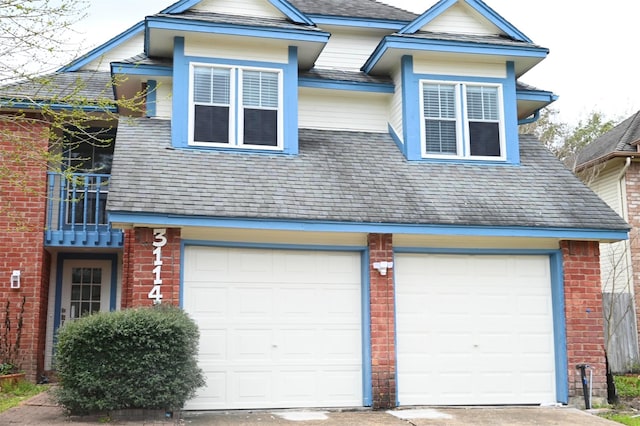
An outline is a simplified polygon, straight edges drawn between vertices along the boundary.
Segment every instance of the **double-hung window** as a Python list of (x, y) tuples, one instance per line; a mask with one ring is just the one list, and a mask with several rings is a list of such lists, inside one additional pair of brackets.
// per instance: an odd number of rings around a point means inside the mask
[(504, 159), (505, 153), (503, 132), (501, 90), (500, 85), (438, 82), (426, 82), (422, 83), (422, 157), (481, 159), (495, 160)]
[(282, 72), (277, 70), (201, 65), (192, 65), (191, 113), (192, 121), (190, 142), (195, 145), (268, 149), (282, 149)]

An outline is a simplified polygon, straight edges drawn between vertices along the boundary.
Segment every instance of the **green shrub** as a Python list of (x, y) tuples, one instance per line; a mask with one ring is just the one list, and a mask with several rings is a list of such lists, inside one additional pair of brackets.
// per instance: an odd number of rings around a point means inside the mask
[(640, 396), (640, 376), (634, 375), (632, 376), (616, 375), (614, 379), (616, 390), (618, 396), (624, 398), (634, 398)]
[(142, 308), (91, 315), (69, 323), (60, 329), (56, 349), (56, 367), (60, 385), (55, 394), (58, 401), (72, 414), (82, 414), (102, 412), (127, 408), (162, 409), (173, 410), (181, 408), (187, 400), (193, 397), (197, 388), (205, 384), (202, 371), (197, 365), (197, 350), (199, 334), (196, 324), (181, 309), (169, 306), (162, 305), (152, 308)]

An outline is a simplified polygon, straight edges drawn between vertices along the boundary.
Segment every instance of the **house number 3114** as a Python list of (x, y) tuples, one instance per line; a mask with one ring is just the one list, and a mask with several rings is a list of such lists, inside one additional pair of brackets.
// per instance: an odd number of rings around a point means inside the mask
[(162, 248), (167, 244), (166, 229), (154, 229), (153, 253), (154, 259), (153, 265), (154, 267), (152, 272), (154, 276), (154, 284), (151, 290), (148, 294), (148, 298), (153, 300), (155, 304), (161, 304), (163, 296), (161, 292), (162, 279), (161, 274), (163, 262), (162, 259)]

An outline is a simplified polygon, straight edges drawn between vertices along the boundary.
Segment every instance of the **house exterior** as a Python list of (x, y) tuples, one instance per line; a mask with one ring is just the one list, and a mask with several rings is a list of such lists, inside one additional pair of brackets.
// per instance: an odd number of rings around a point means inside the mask
[[(63, 99), (70, 81), (82, 81), (83, 109), (96, 108), (95, 128), (107, 135), (116, 127), (115, 143), (88, 147), (80, 143), (65, 151), (67, 165), (83, 161), (76, 177), (68, 180), (36, 161), (12, 164), (19, 170), (29, 166), (33, 196), (26, 197), (22, 187), (2, 182), (1, 202), (28, 213), (30, 227), (17, 227), (13, 215), (1, 216), (0, 262), (6, 273), (21, 270), (21, 287), (1, 286), (0, 297), (28, 300), (23, 352), (30, 377), (56, 368), (53, 351), (56, 330), (66, 322), (92, 312), (166, 303), (181, 305), (198, 323), (201, 335), (199, 361), (208, 382), (186, 409), (243, 409), (247, 408), (566, 403), (582, 392), (576, 364), (592, 365), (594, 396), (606, 396), (599, 246), (627, 239), (628, 225), (533, 138), (518, 135), (518, 125), (529, 121), (556, 96), (518, 81), (549, 54), (480, 0), (441, 0), (419, 16), (372, 0), (201, 0), (180, 0), (58, 71), (47, 90), (25, 83), (3, 89), (3, 111), (37, 113), (40, 105)], [(117, 109), (120, 119), (106, 123), (91, 100), (103, 96), (113, 77), (115, 99), (132, 97), (145, 88), (145, 114)], [(35, 127), (17, 128), (9, 121), (4, 127), (46, 149), (49, 140)]]
[(593, 141), (578, 152), (573, 161), (573, 166), (578, 176), (600, 196), (603, 200), (632, 226), (629, 239), (612, 244), (601, 245), (601, 266), (602, 288), (605, 295), (605, 309), (611, 308), (610, 325), (607, 335), (612, 337), (610, 362), (616, 371), (625, 372), (635, 368), (640, 362), (638, 347), (637, 323), (638, 289), (640, 266), (640, 241), (638, 241), (638, 227), (640, 223), (637, 198), (640, 181), (640, 167), (637, 163), (638, 144), (640, 140), (640, 113), (635, 113), (606, 133)]

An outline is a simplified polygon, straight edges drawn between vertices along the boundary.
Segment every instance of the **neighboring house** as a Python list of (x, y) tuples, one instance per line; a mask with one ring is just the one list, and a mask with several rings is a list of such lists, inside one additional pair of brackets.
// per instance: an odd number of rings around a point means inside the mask
[[(629, 226), (531, 136), (518, 136), (518, 125), (532, 120), (556, 95), (518, 83), (518, 79), (549, 54), (480, 0), (441, 0), (420, 16), (370, 0), (181, 0), (68, 65), (50, 78), (55, 82), (78, 78), (96, 82), (82, 87), (89, 99), (111, 75), (123, 77), (113, 90), (119, 100), (147, 87), (146, 117), (121, 118), (117, 124), (114, 152), (77, 148), (89, 158), (100, 157), (100, 174), (94, 161), (79, 178), (69, 182), (52, 173), (47, 186), (43, 165), (32, 173), (35, 190), (51, 190), (49, 200), (25, 199), (15, 206), (34, 213), (34, 223), (47, 229), (8, 231), (0, 239), (2, 273), (22, 270), (22, 288), (9, 291), (8, 277), (0, 296), (29, 296), (27, 370), (32, 375), (53, 368), (54, 333), (65, 322), (90, 312), (166, 303), (181, 305), (200, 325), (200, 362), (208, 382), (187, 409), (235, 409), (242, 408), (565, 403), (583, 391), (575, 366), (581, 362), (593, 366), (593, 395), (606, 397), (599, 244), (626, 240)], [(4, 90), (5, 110), (12, 111), (36, 89), (25, 83)], [(20, 200), (20, 188), (7, 187), (0, 202)]]
[(632, 225), (629, 239), (618, 243), (601, 245), (601, 266), (602, 288), (604, 295), (605, 318), (611, 320), (605, 325), (606, 337), (612, 336), (607, 345), (610, 350), (609, 359), (615, 372), (624, 372), (637, 368), (640, 363), (637, 329), (638, 286), (640, 282), (640, 244), (638, 231), (640, 226), (640, 164), (637, 160), (638, 148), (640, 141), (640, 112), (637, 112), (585, 147), (572, 159), (575, 172), (589, 186), (613, 209)]

